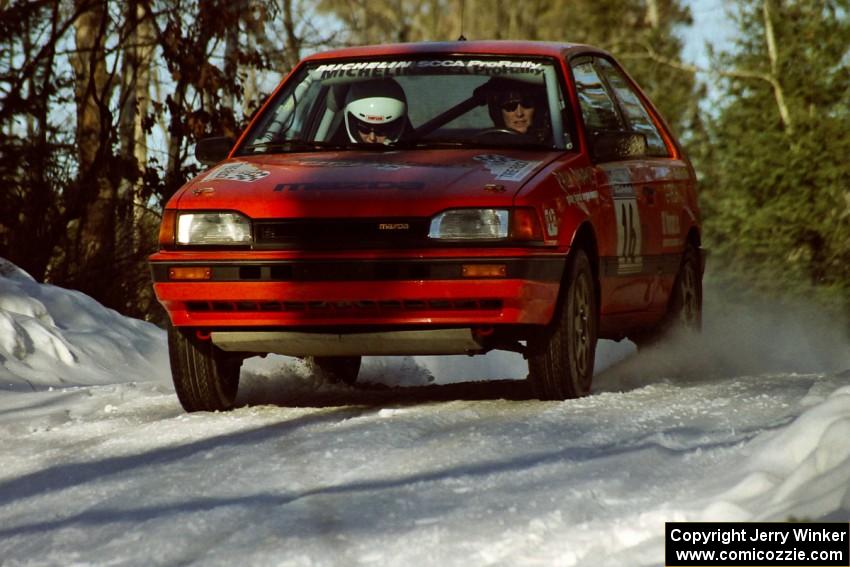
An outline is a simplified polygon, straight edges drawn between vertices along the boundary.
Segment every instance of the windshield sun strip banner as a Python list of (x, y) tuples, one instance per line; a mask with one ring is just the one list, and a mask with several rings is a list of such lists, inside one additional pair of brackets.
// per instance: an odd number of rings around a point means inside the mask
[(540, 61), (530, 60), (496, 59), (436, 58), (434, 59), (404, 60), (383, 60), (324, 63), (309, 71), (311, 79), (325, 81), (332, 79), (361, 79), (387, 77), (406, 75), (429, 75), (438, 73), (482, 75), (490, 76), (509, 75), (542, 75), (547, 64)]

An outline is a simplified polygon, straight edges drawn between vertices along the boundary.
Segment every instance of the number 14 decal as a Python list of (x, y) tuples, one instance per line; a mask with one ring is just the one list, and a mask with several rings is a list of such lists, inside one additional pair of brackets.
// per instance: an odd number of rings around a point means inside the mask
[(632, 273), (640, 271), (642, 267), (641, 242), (642, 241), (640, 216), (636, 198), (628, 198), (614, 200), (617, 230), (618, 272), (623, 273)]

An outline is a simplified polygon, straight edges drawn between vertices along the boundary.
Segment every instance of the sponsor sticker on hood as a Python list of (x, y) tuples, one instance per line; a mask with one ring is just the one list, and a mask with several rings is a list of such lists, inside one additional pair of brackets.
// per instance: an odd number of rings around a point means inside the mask
[[(306, 159), (290, 160), (287, 163), (309, 167), (333, 168), (374, 168), (380, 170), (391, 171), (395, 171), (407, 168), (422, 166), (422, 164), (410, 164), (402, 162), (384, 162), (365, 160), (342, 160)], [(442, 164), (437, 165), (442, 167)]]
[(254, 182), (268, 176), (270, 172), (258, 168), (252, 164), (244, 162), (238, 162), (221, 165), (213, 169), (204, 179), (204, 181), (227, 180), (246, 182)]
[(495, 178), (496, 180), (521, 181), (542, 162), (538, 161), (530, 161), (520, 160), (505, 156), (493, 154), (477, 155), (473, 159), (482, 162)]

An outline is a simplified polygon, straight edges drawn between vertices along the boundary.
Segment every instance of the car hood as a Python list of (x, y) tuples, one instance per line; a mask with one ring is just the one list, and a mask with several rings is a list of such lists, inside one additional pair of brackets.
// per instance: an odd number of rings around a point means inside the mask
[(509, 206), (518, 190), (540, 170), (557, 157), (559, 152), (480, 148), (476, 149), (321, 152), (234, 157), (199, 175), (183, 187), (170, 204), (180, 209), (237, 210), (253, 218), (399, 216), (427, 216), (450, 207)]

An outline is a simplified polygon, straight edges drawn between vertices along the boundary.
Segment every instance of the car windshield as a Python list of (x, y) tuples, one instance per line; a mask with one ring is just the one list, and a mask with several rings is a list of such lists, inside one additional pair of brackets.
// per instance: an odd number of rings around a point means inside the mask
[(554, 61), (540, 58), (478, 57), (445, 56), (414, 59), (368, 58), (335, 62), (315, 62), (307, 65), (281, 90), (255, 123), (237, 151), (239, 155), (301, 151), (386, 148), (487, 146), (572, 149), (572, 137), (563, 120), (565, 103)]

